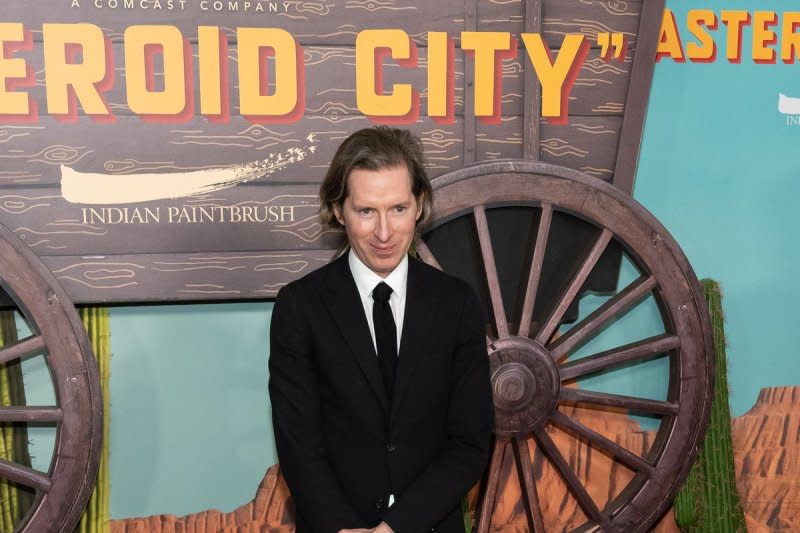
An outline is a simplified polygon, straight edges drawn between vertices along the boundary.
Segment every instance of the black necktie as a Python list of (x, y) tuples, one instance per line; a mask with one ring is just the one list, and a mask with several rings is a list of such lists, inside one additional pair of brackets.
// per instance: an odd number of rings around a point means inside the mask
[(391, 287), (384, 282), (380, 282), (373, 290), (372, 297), (374, 301), (373, 310), (373, 319), (377, 352), (387, 394), (391, 398), (397, 359), (397, 347), (396, 328), (389, 302), (389, 298), (392, 292)]

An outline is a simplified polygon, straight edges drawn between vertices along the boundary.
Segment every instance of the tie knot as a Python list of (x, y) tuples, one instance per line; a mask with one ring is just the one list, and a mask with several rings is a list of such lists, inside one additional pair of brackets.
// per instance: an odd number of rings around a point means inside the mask
[(372, 293), (372, 297), (375, 302), (383, 303), (388, 302), (390, 296), (393, 291), (389, 285), (384, 282), (380, 282), (374, 289)]

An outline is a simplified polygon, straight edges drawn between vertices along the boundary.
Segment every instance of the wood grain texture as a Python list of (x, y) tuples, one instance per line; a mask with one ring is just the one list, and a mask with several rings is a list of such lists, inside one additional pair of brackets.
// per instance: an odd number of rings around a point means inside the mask
[(283, 285), (327, 263), (333, 255), (332, 250), (305, 250), (301, 251), (270, 251), (172, 254), (85, 256), (46, 256), (42, 258), (74, 302), (102, 301), (109, 302), (137, 302), (160, 301), (253, 299), (274, 298)]
[[(297, 41), (305, 45), (345, 45), (354, 43), (357, 32), (366, 29), (402, 28), (419, 44), (425, 44), (427, 31), (445, 31), (456, 37), (465, 27), (464, 3), (460, 0), (450, 0), (441, 2), (385, 0), (347, 0), (339, 4), (324, 0), (272, 0), (251, 0), (251, 10), (245, 13), (242, 1), (234, 2), (240, 6), (238, 11), (227, 10), (228, 0), (223, 1), (224, 11), (215, 11), (212, 2), (208, 2), (209, 9), (202, 9), (200, 0), (187, 1), (181, 10), (179, 0), (172, 1), (176, 9), (154, 9), (154, 0), (145, 0), (150, 9), (96, 8), (93, 1), (83, 0), (79, 8), (70, 8), (69, 3), (58, 0), (39, 0), (40, 9), (30, 9), (25, 3), (17, 2), (4, 7), (5, 20), (20, 22), (33, 31), (34, 40), (41, 40), (40, 28), (43, 22), (75, 23), (90, 22), (102, 28), (113, 42), (122, 42), (124, 30), (133, 23), (146, 24), (174, 25), (191, 41), (196, 40), (197, 25), (219, 26), (233, 42), (236, 27), (280, 27), (292, 33)], [(566, 33), (581, 33), (594, 42), (598, 31), (623, 32), (634, 44), (642, 5), (642, 0), (547, 0), (543, 7), (543, 35), (551, 46), (558, 47)], [(476, 0), (476, 27), (482, 31), (507, 31), (518, 33), (524, 31), (524, 15), (523, 0)], [(265, 11), (255, 11), (256, 4), (260, 4)], [(100, 4), (107, 6), (107, 0), (99, 0)], [(161, 0), (161, 5), (166, 6), (168, 0)], [(122, 7), (125, 0), (117, 0)]]
[[(11, 230), (30, 247), (43, 255), (87, 255), (254, 250), (273, 250), (333, 248), (338, 242), (338, 233), (322, 227), (318, 215), (318, 200), (316, 187), (307, 185), (278, 185), (274, 186), (241, 186), (196, 197), (117, 206), (102, 206), (73, 204), (63, 199), (57, 190), (20, 189), (0, 194), (0, 201), (7, 203), (0, 211), (0, 223)], [(27, 217), (16, 216), (23, 211)]]
[(661, 14), (664, 9), (665, 0), (651, 0), (644, 6), (639, 23), (640, 47), (640, 55), (635, 59), (631, 72), (631, 78), (625, 104), (627, 111), (620, 132), (620, 139), (615, 171), (615, 184), (626, 192), (632, 193), (645, 117), (655, 63), (654, 59), (658, 44)]
[[(223, 11), (216, 11), (212, 3), (161, 0), (160, 10), (153, 0), (127, 8), (123, 0), (112, 10), (107, 0), (82, 0), (78, 8), (60, 0), (41, 0), (36, 10), (18, 1), (4, 7), (4, 20), (20, 22), (32, 33), (32, 47), (13, 51), (34, 71), (34, 86), (14, 89), (28, 91), (38, 107), (38, 120), (30, 124), (0, 124), (0, 224), (6, 225), (44, 257), (121, 256), (163, 254), (276, 252), (294, 250), (331, 254), (338, 244), (336, 236), (326, 235), (313, 216), (315, 192), (338, 144), (355, 130), (375, 124), (357, 109), (355, 89), (355, 38), (361, 29), (398, 28), (407, 32), (418, 46), (417, 67), (402, 67), (389, 58), (384, 61), (383, 86), (408, 82), (420, 93), (420, 115), (403, 125), (423, 139), (431, 178), (478, 161), (532, 156), (523, 139), (526, 131), (537, 130), (537, 159), (570, 167), (613, 183), (618, 159), (619, 131), (622, 126), (643, 3), (639, 0), (541, 0), (527, 28), (524, 15), (533, 7), (522, 0), (462, 0), (439, 3), (395, 0), (291, 1), (252, 0), (265, 12), (244, 12), (244, 2), (221, 3)], [(61, 199), (61, 164), (80, 172), (133, 177), (140, 173), (163, 174), (211, 169), (260, 161), (288, 149), (312, 147), (304, 159), (209, 197), (227, 206), (283, 202), (285, 191), (297, 196), (298, 214), (290, 225), (253, 224), (86, 224), (80, 206)], [(499, 123), (486, 123), (473, 117), (474, 60), (459, 49), (461, 31), (506, 31), (516, 38), (523, 31), (540, 31), (555, 54), (566, 33), (581, 33), (594, 45), (598, 31), (621, 31), (629, 40), (624, 61), (603, 61), (595, 45), (584, 62), (570, 95), (568, 124), (560, 125), (537, 119), (535, 83), (527, 52), (521, 42), (516, 57), (503, 61)], [(115, 81), (105, 95), (114, 123), (102, 123), (83, 115), (81, 107), (72, 122), (47, 115), (42, 23), (83, 23), (96, 24), (111, 42)], [(237, 27), (282, 27), (291, 33), (302, 47), (306, 90), (302, 116), (293, 123), (255, 123), (239, 115)], [(185, 116), (157, 122), (132, 114), (127, 104), (123, 31), (140, 23), (177, 26), (192, 48), (194, 84)], [(218, 26), (227, 38), (227, 89), (229, 117), (221, 119), (199, 116), (200, 85), (198, 80), (197, 31), (200, 26)], [(446, 31), (456, 42), (454, 66), (454, 119), (448, 124), (427, 118), (427, 31)], [(141, 208), (158, 205), (167, 208), (201, 204), (210, 198), (194, 197), (127, 205)], [(85, 285), (79, 292), (77, 285), (70, 291), (101, 302), (117, 296), (100, 289), (95, 298)], [(231, 290), (228, 279), (211, 277), (205, 281)], [(247, 281), (237, 294), (252, 294)], [(157, 67), (155, 87), (164, 82)], [(178, 286), (164, 277), (165, 286)], [(638, 145), (627, 148), (638, 155)]]
[[(366, 116), (308, 116), (301, 125), (255, 125), (240, 117), (225, 125), (210, 123), (199, 117), (185, 124), (169, 125), (147, 123), (134, 116), (118, 117), (118, 126), (125, 134), (109, 135), (109, 126), (84, 118), (73, 124), (65, 124), (46, 117), (39, 126), (0, 126), (0, 136), (6, 137), (5, 152), (0, 152), (0, 195), (17, 186), (59, 184), (62, 164), (81, 171), (125, 175), (146, 172), (168, 173), (213, 168), (256, 161), (288, 148), (309, 146), (308, 136), (312, 134), (316, 150), (305, 158), (274, 173), (269, 181), (319, 184), (339, 143), (353, 130), (372, 125)], [(612, 174), (621, 117), (617, 116), (572, 117), (567, 125), (554, 125), (543, 120), (540, 127), (542, 160), (578, 169), (595, 176), (609, 179)], [(425, 148), (428, 168), (432, 177), (462, 167), (463, 124), (440, 125), (426, 118), (408, 127), (422, 138)], [(522, 157), (522, 117), (504, 115), (500, 124), (476, 123), (476, 148), (479, 160)]]
[[(35, 32), (34, 39), (41, 39), (41, 34), (36, 32), (43, 22), (79, 23), (88, 21), (100, 27), (113, 42), (121, 42), (126, 28), (134, 23), (141, 24), (172, 25), (180, 29), (187, 39), (196, 40), (197, 27), (201, 25), (218, 26), (224, 30), (232, 42), (237, 27), (280, 27), (291, 33), (297, 41), (306, 44), (344, 45), (354, 43), (358, 32), (365, 29), (402, 28), (421, 44), (425, 42), (426, 32), (432, 29), (456, 34), (463, 28), (463, 4), (456, 2), (435, 3), (418, 0), (403, 2), (396, 0), (346, 0), (339, 3), (323, 0), (291, 0), (287, 1), (251, 0), (251, 9), (245, 13), (242, 0), (232, 2), (240, 7), (236, 11), (228, 9), (229, 0), (221, 2), (223, 11), (215, 11), (213, 0), (203, 4), (200, 0), (185, 1), (185, 9), (180, 9), (180, 1), (174, 0), (175, 9), (154, 9), (154, 0), (145, 0), (150, 9), (138, 9), (139, 0), (135, 0), (136, 9), (96, 9), (92, 1), (82, 0), (80, 8), (70, 8), (69, 3), (58, 0), (43, 0), (41, 9), (32, 10), (23, 3), (14, 3), (5, 8), (5, 20), (20, 21)], [(261, 5), (264, 11), (255, 11), (257, 3)], [(107, 5), (107, 0), (100, 0), (101, 5)], [(161, 0), (161, 5), (166, 5), (168, 0)], [(123, 6), (124, 0), (119, 0), (119, 5)]]

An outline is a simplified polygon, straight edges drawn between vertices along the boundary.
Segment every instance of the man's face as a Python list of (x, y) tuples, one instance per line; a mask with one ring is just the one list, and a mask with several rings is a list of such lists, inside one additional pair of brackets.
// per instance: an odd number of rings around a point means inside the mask
[(375, 170), (353, 169), (348, 176), (348, 195), (341, 207), (335, 205), (334, 210), (338, 220), (343, 224), (352, 250), (365, 265), (381, 277), (387, 276), (401, 261), (408, 251), (414, 237), (416, 221), (421, 214), (422, 198), (415, 198), (412, 191), (412, 180), (406, 165), (402, 165)]

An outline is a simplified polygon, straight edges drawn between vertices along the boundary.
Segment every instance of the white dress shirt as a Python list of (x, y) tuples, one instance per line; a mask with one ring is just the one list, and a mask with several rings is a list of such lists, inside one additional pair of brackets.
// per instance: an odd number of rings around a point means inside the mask
[(372, 291), (380, 282), (384, 282), (390, 286), (392, 290), (389, 301), (396, 327), (398, 352), (400, 347), (406, 299), (406, 292), (408, 272), (408, 258), (407, 254), (390, 274), (383, 278), (367, 267), (358, 257), (351, 248), (348, 257), (348, 263), (357, 287), (364, 310), (375, 350), (377, 354), (373, 316), (373, 304)]
[[(348, 257), (348, 263), (357, 287), (358, 291), (365, 313), (376, 354), (377, 350), (373, 317), (373, 309), (374, 301), (372, 297), (372, 292), (379, 283), (384, 282), (393, 289), (389, 299), (389, 304), (395, 321), (397, 336), (397, 347), (399, 352), (404, 317), (408, 271), (408, 258), (406, 254), (398, 265), (386, 278), (382, 278), (364, 264), (357, 256), (351, 248)], [(394, 494), (389, 494), (388, 506), (391, 507), (395, 501)]]

